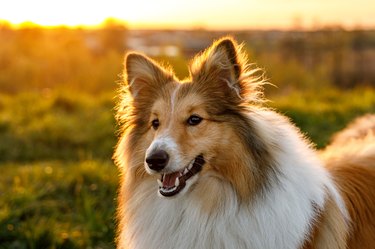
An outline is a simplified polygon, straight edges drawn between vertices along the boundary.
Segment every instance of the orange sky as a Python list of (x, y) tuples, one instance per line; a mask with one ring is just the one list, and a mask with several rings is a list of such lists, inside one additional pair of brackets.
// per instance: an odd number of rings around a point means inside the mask
[(131, 28), (193, 28), (200, 27), (212, 29), (273, 28), (290, 28), (296, 26), (311, 28), (329, 25), (340, 25), (350, 29), (358, 26), (368, 28), (375, 28), (375, 1), (371, 0), (130, 0), (108, 0), (104, 1), (84, 0), (12, 0), (3, 2), (0, 11), (0, 19), (6, 20), (16, 24), (29, 21), (42, 25), (66, 25), (70, 26), (81, 25), (86, 25), (90, 26), (99, 24), (108, 17), (114, 17), (126, 21)]

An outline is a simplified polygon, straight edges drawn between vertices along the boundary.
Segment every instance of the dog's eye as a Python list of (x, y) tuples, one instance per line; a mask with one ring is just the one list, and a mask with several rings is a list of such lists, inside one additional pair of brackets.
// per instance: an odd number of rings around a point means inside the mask
[(160, 124), (158, 119), (154, 119), (151, 124), (152, 124), (152, 127), (156, 130), (159, 126)]
[(196, 115), (192, 115), (188, 118), (187, 123), (190, 125), (194, 126), (199, 124), (199, 123), (204, 119)]

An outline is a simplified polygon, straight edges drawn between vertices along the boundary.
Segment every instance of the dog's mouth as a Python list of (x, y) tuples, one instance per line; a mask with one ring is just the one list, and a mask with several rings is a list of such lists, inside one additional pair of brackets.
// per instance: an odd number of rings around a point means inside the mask
[(205, 162), (203, 156), (199, 155), (182, 170), (180, 171), (169, 173), (165, 173), (161, 175), (161, 179), (157, 179), (159, 187), (159, 193), (165, 197), (169, 197), (173, 196), (177, 194), (184, 189), (188, 180), (195, 175), (200, 172)]

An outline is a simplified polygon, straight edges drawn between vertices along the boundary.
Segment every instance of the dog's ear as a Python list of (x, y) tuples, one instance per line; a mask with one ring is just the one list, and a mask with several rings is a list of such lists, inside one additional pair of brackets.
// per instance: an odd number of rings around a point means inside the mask
[(124, 75), (125, 81), (133, 98), (136, 98), (143, 93), (150, 93), (150, 91), (159, 89), (165, 84), (172, 81), (174, 78), (173, 73), (165, 69), (159, 65), (154, 61), (146, 56), (141, 54), (132, 52), (127, 54), (125, 60), (125, 73)]
[(197, 84), (201, 84), (216, 89), (216, 91), (222, 92), (226, 96), (234, 96), (232, 97), (241, 99), (245, 89), (241, 82), (241, 76), (244, 65), (242, 65), (244, 55), (240, 51), (239, 47), (235, 41), (231, 38), (224, 38), (216, 42), (203, 53), (195, 58), (192, 63), (190, 69), (193, 81)]

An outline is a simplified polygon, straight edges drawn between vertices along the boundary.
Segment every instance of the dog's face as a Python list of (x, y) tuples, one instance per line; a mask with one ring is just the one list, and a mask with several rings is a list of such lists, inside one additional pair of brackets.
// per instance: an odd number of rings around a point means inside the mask
[(159, 193), (164, 196), (172, 196), (176, 194), (188, 189), (197, 179), (197, 175), (201, 171), (213, 148), (220, 138), (220, 124), (214, 121), (208, 112), (205, 105), (204, 96), (192, 90), (191, 82), (183, 85), (179, 83), (171, 83), (168, 92), (165, 97), (161, 97), (155, 101), (151, 109), (150, 116), (148, 122), (150, 127), (147, 136), (150, 142), (145, 154), (145, 169), (150, 174), (161, 174), (158, 180), (159, 188)]
[(156, 182), (160, 195), (167, 197), (182, 195), (196, 185), (203, 174), (210, 174), (218, 177), (225, 175), (226, 178), (235, 178), (237, 173), (218, 165), (231, 164), (228, 161), (233, 154), (243, 153), (237, 143), (242, 143), (235, 130), (242, 119), (239, 114), (244, 107), (243, 103), (247, 101), (248, 92), (252, 90), (246, 85), (241, 83), (241, 77), (246, 78), (243, 74), (241, 62), (242, 58), (235, 43), (230, 39), (223, 39), (215, 44), (204, 53), (196, 58), (191, 65), (191, 78), (183, 82), (178, 81), (171, 72), (163, 68), (149, 58), (139, 54), (132, 53), (127, 56), (125, 65), (127, 92), (130, 98), (127, 104), (127, 121), (131, 131), (132, 147), (130, 153), (141, 158), (145, 173), (157, 177)]

